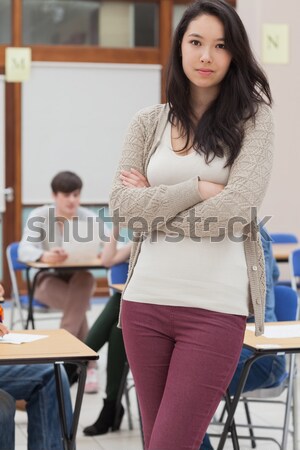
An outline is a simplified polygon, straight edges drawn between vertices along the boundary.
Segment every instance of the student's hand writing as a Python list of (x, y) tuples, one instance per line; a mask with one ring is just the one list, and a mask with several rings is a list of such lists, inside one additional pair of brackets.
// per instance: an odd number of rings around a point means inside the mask
[(135, 169), (132, 168), (130, 171), (124, 171), (126, 170), (121, 171), (121, 173), (120, 177), (123, 185), (130, 188), (141, 188), (148, 187), (150, 186), (146, 177), (139, 172)]
[(9, 331), (7, 327), (2, 323), (0, 323), (0, 335), (1, 337), (4, 336), (4, 335), (9, 333)]
[(200, 180), (199, 182), (198, 180), (198, 189), (200, 196), (202, 200), (206, 200), (216, 196), (217, 195), (223, 190), (225, 186), (221, 184), (205, 181)]
[(59, 247), (54, 247), (56, 248), (53, 248), (49, 251), (45, 251), (42, 256), (41, 255), (40, 261), (44, 263), (61, 263), (65, 261), (68, 255), (64, 249)]

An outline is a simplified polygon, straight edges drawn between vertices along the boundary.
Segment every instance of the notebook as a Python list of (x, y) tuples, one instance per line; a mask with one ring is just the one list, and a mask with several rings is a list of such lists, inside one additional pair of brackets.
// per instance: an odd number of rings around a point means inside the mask
[(89, 217), (87, 221), (73, 220), (64, 224), (64, 237), (62, 246), (69, 256), (64, 263), (85, 263), (90, 262), (99, 256), (101, 249), (101, 241), (99, 235), (99, 223), (93, 218)]

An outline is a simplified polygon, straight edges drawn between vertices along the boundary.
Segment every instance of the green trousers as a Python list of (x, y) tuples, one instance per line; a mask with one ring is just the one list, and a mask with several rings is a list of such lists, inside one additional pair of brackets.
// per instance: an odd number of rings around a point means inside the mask
[(85, 343), (95, 351), (98, 352), (106, 342), (108, 342), (107, 373), (106, 395), (108, 400), (116, 400), (121, 380), (125, 362), (126, 362), (126, 356), (121, 329), (117, 328), (120, 306), (121, 295), (119, 293), (115, 293), (110, 299), (90, 330), (85, 341)]

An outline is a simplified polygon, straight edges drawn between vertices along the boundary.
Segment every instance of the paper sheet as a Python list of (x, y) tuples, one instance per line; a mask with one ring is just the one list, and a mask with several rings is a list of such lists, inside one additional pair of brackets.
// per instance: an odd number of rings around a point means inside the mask
[(48, 337), (47, 335), (26, 334), (18, 333), (11, 333), (11, 332), (1, 337), (0, 338), (0, 343), (4, 343), (19, 344), (24, 343), (31, 342)]
[[(269, 338), (274, 338), (278, 339), (283, 338), (293, 338), (300, 337), (300, 325), (296, 324), (286, 325), (281, 325), (269, 326), (265, 324), (265, 330), (263, 336)], [(254, 331), (254, 326), (248, 324), (247, 329), (251, 331)]]

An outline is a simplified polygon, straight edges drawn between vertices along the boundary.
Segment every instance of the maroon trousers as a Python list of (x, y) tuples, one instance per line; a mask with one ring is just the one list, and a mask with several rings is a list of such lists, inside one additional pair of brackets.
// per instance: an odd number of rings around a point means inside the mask
[(121, 319), (126, 352), (134, 379), (141, 411), (145, 443), (145, 450), (198, 450), (213, 415), (232, 378), (240, 356), (246, 321), (246, 317), (209, 311), (205, 309), (154, 305), (123, 300)]

